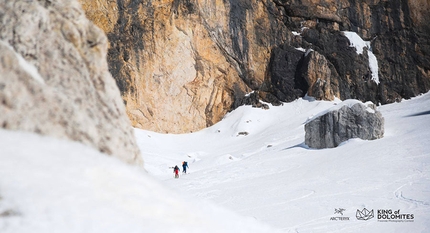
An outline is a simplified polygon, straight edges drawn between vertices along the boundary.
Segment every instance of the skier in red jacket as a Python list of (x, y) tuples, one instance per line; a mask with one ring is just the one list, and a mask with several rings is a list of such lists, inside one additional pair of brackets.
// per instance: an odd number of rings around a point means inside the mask
[(174, 170), (175, 178), (179, 178), (179, 172), (180, 170), (178, 166), (176, 165), (175, 164)]

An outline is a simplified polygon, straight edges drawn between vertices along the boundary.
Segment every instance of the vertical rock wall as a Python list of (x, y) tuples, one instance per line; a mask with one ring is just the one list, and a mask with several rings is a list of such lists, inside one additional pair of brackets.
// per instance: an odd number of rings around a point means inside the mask
[[(264, 81), (271, 48), (286, 41), (288, 36), (285, 25), (268, 12), (277, 10), (274, 4), (260, 1), (220, 1), (168, 0), (154, 1), (118, 0), (113, 4), (109, 1), (98, 0), (94, 1), (81, 0), (88, 17), (106, 31), (110, 42), (109, 57), (110, 70), (117, 82), (127, 106), (127, 112), (134, 126), (161, 132), (177, 133), (195, 131), (216, 123), (235, 105), (241, 105), (246, 94), (261, 87)], [(109, 24), (112, 17), (116, 19), (113, 29)], [(110, 16), (115, 14), (119, 17)]]
[[(427, 0), (257, 0), (148, 0), (81, 0), (88, 17), (107, 32), (110, 44), (108, 58), (110, 70), (116, 80), (126, 105), (128, 114), (134, 126), (156, 131), (178, 133), (193, 131), (209, 126), (218, 121), (230, 110), (245, 103), (250, 104), (263, 100), (274, 104), (299, 98), (307, 93), (319, 99), (352, 98), (384, 104), (411, 97), (430, 89), (430, 32), (428, 24), (430, 7)], [(355, 32), (371, 45), (358, 54), (342, 31)], [(369, 64), (370, 50), (377, 57), (379, 72), (373, 74)], [(379, 84), (371, 80), (375, 75), (379, 75)], [(244, 96), (251, 91), (255, 91), (251, 99)]]
[(63, 0), (31, 1), (12, 1), (0, 0), (0, 127), (12, 130), (22, 130), (82, 142), (98, 149), (102, 152), (115, 156), (129, 163), (142, 164), (142, 159), (135, 141), (133, 130), (125, 113), (125, 109), (118, 88), (109, 72), (106, 60), (107, 48), (107, 39), (103, 32), (87, 19), (78, 1)]

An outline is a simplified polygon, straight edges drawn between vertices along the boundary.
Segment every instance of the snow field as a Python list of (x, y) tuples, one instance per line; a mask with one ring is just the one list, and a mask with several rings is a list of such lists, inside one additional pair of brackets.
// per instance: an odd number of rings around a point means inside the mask
[[(264, 232), (430, 232), (430, 147), (427, 142), (430, 137), (430, 92), (414, 99), (378, 107), (385, 119), (385, 135), (382, 139), (371, 141), (352, 139), (333, 149), (313, 150), (304, 145), (304, 123), (321, 113), (350, 102), (314, 101), (310, 97), (265, 110), (244, 106), (230, 113), (220, 123), (196, 133), (180, 135), (162, 134), (136, 129), (135, 133), (145, 161), (145, 169), (128, 165), (79, 143), (59, 140), (29, 133), (0, 130), (0, 233), (44, 232)], [(413, 221), (382, 222), (377, 219), (378, 210), (391, 210), (414, 215)], [(185, 160), (189, 162), (189, 172), (174, 180), (172, 166), (181, 164)], [(375, 216), (366, 221), (355, 218), (356, 210), (374, 210)], [(341, 208), (346, 210), (341, 215), (334, 210)]]
[[(330, 102), (301, 99), (280, 107), (272, 107), (268, 110), (254, 109), (248, 106), (243, 106), (229, 114), (220, 123), (196, 133), (184, 135), (165, 135), (136, 129), (136, 134), (146, 162), (146, 168), (149, 173), (171, 188), (188, 195), (207, 200), (245, 216), (249, 216), (287, 232), (430, 232), (430, 148), (427, 143), (430, 136), (430, 114), (413, 115), (425, 111), (430, 104), (430, 93), (410, 100), (379, 107), (385, 119), (385, 138), (372, 141), (365, 141), (358, 139), (349, 140), (337, 148), (318, 150), (308, 149), (304, 144), (304, 123), (324, 111), (357, 102), (349, 100), (342, 103), (338, 101)], [(380, 209), (395, 209), (405, 213), (413, 213), (416, 217), (413, 222), (379, 222), (376, 217), (367, 221), (359, 220), (355, 217), (356, 211), (365, 208), (376, 211)], [(178, 179), (172, 179), (172, 172), (166, 168), (170, 165), (180, 165), (183, 160), (188, 160), (191, 174), (183, 175)], [(341, 217), (333, 213), (339, 208), (346, 209), (343, 217), (349, 217), (349, 221), (333, 221), (331, 217)], [(238, 134), (247, 131), (247, 136)]]

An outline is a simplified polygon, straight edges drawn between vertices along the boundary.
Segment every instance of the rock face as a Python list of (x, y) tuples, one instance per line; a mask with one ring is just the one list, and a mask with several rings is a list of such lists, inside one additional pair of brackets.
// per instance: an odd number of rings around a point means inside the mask
[[(259, 99), (275, 104), (296, 99), (307, 94), (318, 99), (331, 100), (336, 97), (342, 99), (356, 99), (384, 104), (411, 97), (430, 90), (430, 29), (427, 23), (430, 19), (430, 3), (426, 0), (269, 0), (265, 1), (247, 0), (204, 1), (200, 0), (116, 0), (80, 0), (88, 17), (107, 33), (110, 44), (108, 55), (109, 68), (119, 87), (127, 108), (127, 112), (134, 126), (161, 132), (181, 133), (198, 130), (211, 125), (218, 121), (229, 111), (244, 103), (258, 105)], [(364, 40), (369, 42), (359, 54), (345, 35), (345, 31), (355, 32)], [(374, 57), (377, 62), (376, 67), (371, 67), (368, 60)], [(252, 92), (256, 94), (250, 99), (247, 93)]]
[(359, 103), (353, 103), (352, 106), (344, 105), (339, 109), (337, 110), (330, 111), (323, 115), (316, 118), (305, 124), (305, 144), (312, 148), (320, 149), (337, 147), (339, 144), (352, 138), (360, 138), (364, 140), (372, 140), (382, 138), (384, 133), (384, 120), (380, 112), (376, 110), (376, 106), (373, 104), (366, 105)]
[[(331, 87), (329, 92), (342, 99), (347, 99), (351, 98), (385, 104), (400, 100), (402, 98), (409, 98), (430, 89), (429, 62), (429, 48), (430, 30), (424, 21), (429, 20), (430, 15), (422, 12), (429, 12), (430, 8), (428, 1), (373, 0), (365, 1), (346, 0), (322, 1), (296, 1), (278, 1), (284, 8), (289, 17), (287, 23), (293, 31), (301, 33), (294, 37), (294, 41), (290, 44), (295, 47), (301, 47), (314, 50), (325, 58), (327, 65), (319, 66), (320, 70), (309, 70), (310, 73), (315, 73), (321, 76), (320, 80), (326, 80), (327, 73), (331, 73), (330, 84), (322, 85), (320, 89), (316, 88), (318, 79), (307, 84), (314, 89), (307, 92), (328, 93), (327, 87)], [(359, 54), (351, 46), (351, 41), (345, 39), (343, 31), (354, 31), (363, 39), (369, 42), (369, 47)], [(369, 67), (369, 53), (370, 49), (377, 58), (379, 70), (379, 84), (371, 81), (373, 75)], [(332, 99), (316, 94), (317, 99)], [(315, 56), (317, 60), (321, 61), (321, 56)], [(315, 59), (309, 58), (310, 62)], [(306, 67), (308, 62), (304, 62)]]
[(129, 163), (141, 164), (142, 160), (135, 140), (134, 133), (126, 114), (119, 90), (109, 72), (106, 60), (107, 48), (107, 39), (103, 32), (87, 19), (78, 1), (63, 0), (49, 1), (12, 1), (0, 0), (0, 21), (2, 25), (0, 33), (0, 126), (5, 129), (28, 131), (51, 136), (78, 141), (96, 148), (102, 152), (115, 156)]
[(108, 59), (110, 70), (117, 82), (127, 107), (127, 112), (134, 126), (161, 132), (180, 133), (198, 130), (218, 122), (232, 107), (243, 103), (245, 94), (258, 89), (263, 85), (270, 56), (270, 48), (286, 42), (289, 35), (284, 24), (268, 11), (277, 11), (275, 4), (258, 1), (218, 1), (170, 0), (153, 1), (119, 0), (114, 2), (105, 0), (81, 0), (88, 17), (103, 28), (108, 35), (110, 46)]

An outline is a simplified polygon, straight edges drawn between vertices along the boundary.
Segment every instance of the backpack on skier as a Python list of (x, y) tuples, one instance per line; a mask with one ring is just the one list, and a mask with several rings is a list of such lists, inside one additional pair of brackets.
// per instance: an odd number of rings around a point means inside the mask
[(183, 169), (183, 173), (186, 173), (186, 169), (188, 168), (188, 165), (186, 161), (183, 161), (182, 165)]

